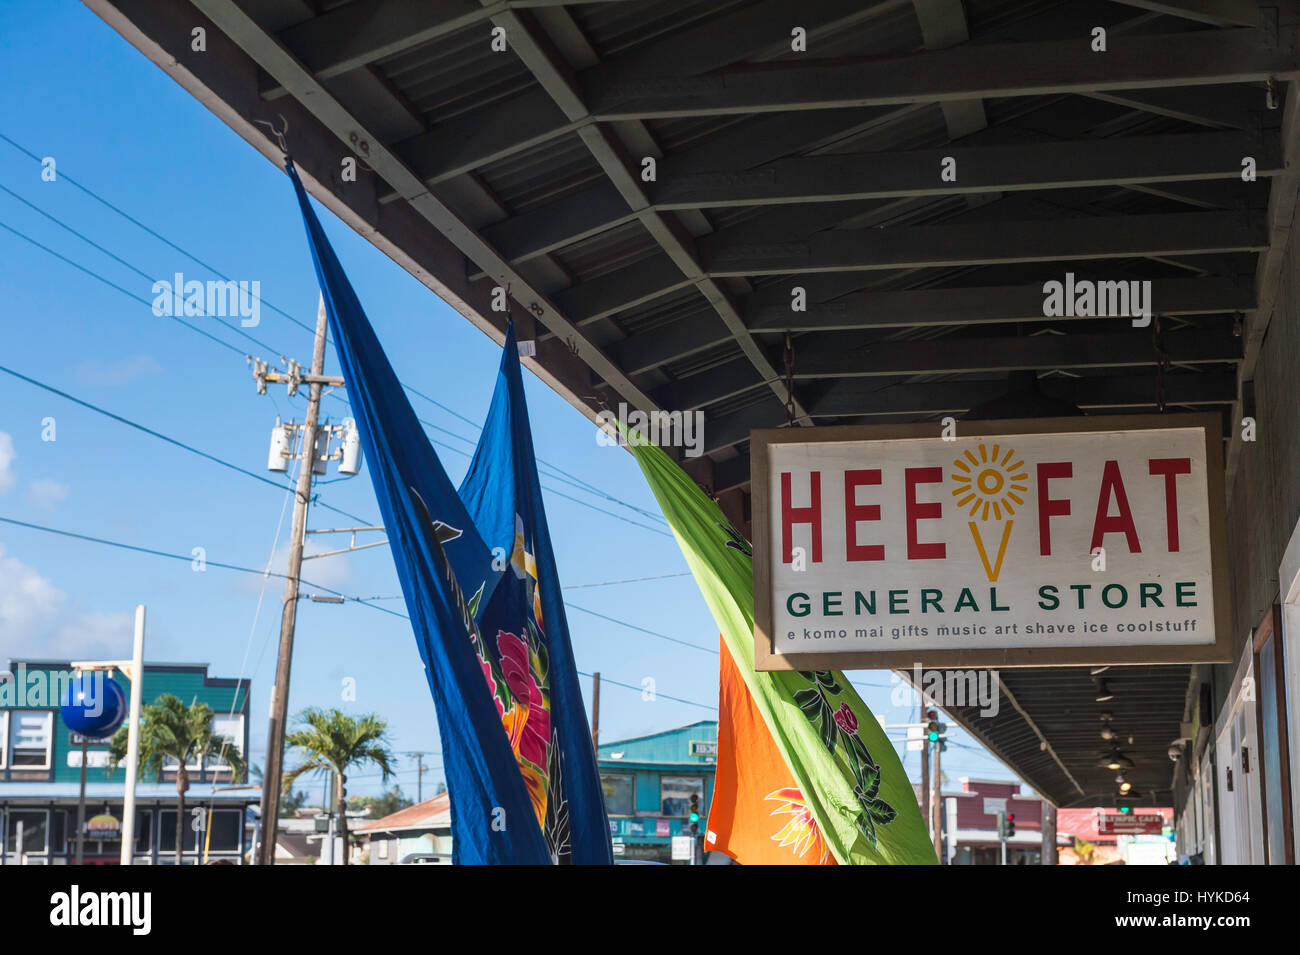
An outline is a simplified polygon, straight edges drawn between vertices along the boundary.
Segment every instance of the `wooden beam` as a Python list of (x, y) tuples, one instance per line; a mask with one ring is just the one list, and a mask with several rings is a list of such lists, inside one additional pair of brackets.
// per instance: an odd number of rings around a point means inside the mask
[[(956, 380), (952, 381), (899, 384), (881, 388), (878, 384), (845, 380), (834, 384), (811, 404), (810, 411), (818, 417), (848, 417), (878, 415), (923, 415), (963, 412), (1005, 394), (1008, 389), (1006, 379), (985, 381)], [(1156, 406), (1157, 401), (1156, 380), (1154, 372), (1140, 375), (1040, 378), (1038, 384), (1043, 394), (1073, 402), (1086, 410), (1092, 408)], [(1230, 404), (1236, 396), (1235, 377), (1232, 373), (1179, 373), (1165, 375), (1166, 401), (1175, 404)]]
[[(952, 337), (918, 341), (875, 341), (857, 346), (839, 336), (823, 336), (801, 349), (797, 340), (795, 347), (795, 379), (860, 377), (1100, 367), (1109, 368), (1154, 364), (1160, 361), (1149, 329), (1133, 329), (1126, 320), (1115, 319), (1117, 330), (1111, 333), (1047, 334), (1020, 337), (1006, 336), (982, 338)], [(1242, 341), (1227, 331), (1196, 329), (1166, 333), (1161, 340), (1167, 360), (1179, 364), (1230, 362), (1241, 359)]]
[[(1021, 286), (945, 287), (910, 290), (865, 290), (825, 303), (809, 303), (805, 312), (791, 311), (791, 288), (798, 283), (793, 280), (777, 288), (768, 288), (751, 296), (742, 306), (750, 331), (798, 331), (1070, 320), (1043, 315), (1044, 292), (1042, 283)], [(1155, 314), (1172, 315), (1243, 312), (1255, 307), (1255, 295), (1250, 283), (1226, 278), (1152, 279), (1150, 303)], [(1076, 280), (1107, 281), (1104, 275), (1078, 274)], [(1063, 275), (1045, 275), (1045, 280), (1062, 281)]]
[[(621, 145), (608, 128), (585, 126), (579, 130), (580, 138), (620, 196), (636, 214), (637, 218), (686, 278), (695, 284), (733, 336), (738, 346), (772, 390), (790, 401), (797, 419), (804, 424), (811, 425), (795, 394), (784, 395), (775, 370), (764, 352), (750, 337), (730, 294), (704, 272), (692, 239), (674, 217), (669, 217), (653, 207), (641, 179), (632, 174)], [(543, 28), (533, 20), (512, 11), (493, 17), (493, 23), (505, 28), (515, 51), (533, 75), (570, 120), (579, 120), (587, 116), (587, 109), (571, 68), (555, 48)]]
[(1268, 235), (1262, 217), (1251, 213), (1209, 212), (1199, 213), (1101, 217), (1007, 222), (995, 224), (948, 224), (891, 229), (821, 231), (802, 242), (708, 246), (700, 242), (709, 273), (720, 276), (940, 267), (1007, 263), (1183, 255), (1260, 250), (1268, 247)]
[[(1095, 368), (1119, 368), (1159, 363), (1150, 329), (1135, 329), (1122, 319), (1115, 319), (1116, 331), (1108, 333), (981, 337), (954, 336), (925, 340), (873, 340), (865, 343), (853, 336), (825, 334), (795, 339), (795, 380), (846, 378), (884, 378), (928, 374), (940, 375), (997, 372), (1032, 369), (1041, 371)], [(744, 393), (760, 385), (751, 365), (734, 358), (654, 390), (660, 407), (692, 411)], [(1197, 328), (1166, 333), (1162, 340), (1166, 358), (1177, 365), (1240, 361), (1243, 341), (1225, 330)]]
[[(785, 159), (749, 171), (723, 170), (683, 175), (664, 174), (650, 192), (652, 202), (660, 209), (715, 207), (1083, 187), (1208, 179), (1240, 180), (1243, 157), (1254, 157), (1260, 176), (1270, 176), (1282, 171), (1281, 150), (1274, 135), (1263, 141), (1254, 133), (1220, 132), (962, 148), (952, 146), (931, 150), (830, 155)], [(941, 174), (950, 162), (956, 181), (944, 181)]]
[[(978, 381), (964, 380), (897, 384), (881, 387), (877, 381), (866, 384), (851, 379), (836, 383), (809, 405), (809, 412), (817, 418), (853, 418), (868, 423), (872, 417), (887, 417), (897, 420), (945, 414), (959, 414), (1006, 394), (1009, 386), (1004, 378)], [(1084, 410), (1157, 407), (1157, 376), (1152, 372), (1140, 375), (1040, 378), (1039, 389), (1047, 396), (1071, 402)], [(780, 404), (767, 399), (716, 419), (705, 419), (704, 450), (708, 455), (748, 440), (751, 429), (778, 427), (785, 423), (785, 413)], [(1236, 379), (1232, 373), (1171, 373), (1164, 377), (1165, 400), (1168, 405), (1229, 405), (1236, 399)]]
[[(790, 19), (788, 0), (761, 0), (624, 51), (619, 55), (577, 74), (583, 88), (604, 86), (633, 79), (644, 80), (682, 73), (689, 75), (702, 74), (746, 59), (789, 50), (789, 29), (775, 30), (773, 24)], [(453, 120), (393, 147), (424, 181), (433, 183), (576, 130), (594, 121), (589, 117), (569, 120), (543, 89), (536, 89), (470, 116)], [(799, 13), (800, 24), (808, 29), (810, 37), (879, 15), (883, 11), (904, 5), (909, 0), (802, 0)]]
[(1119, 3), (1160, 14), (1172, 16), (1220, 27), (1253, 27), (1259, 25), (1259, 10), (1257, 0), (1115, 0)]
[[(654, 402), (625, 376), (592, 341), (527, 278), (518, 272), (441, 200), (432, 194), (401, 160), (307, 70), (233, 0), (192, 0), (194, 6), (261, 68), (281, 82), (312, 116), (335, 135), (341, 145), (357, 135), (371, 142), (367, 162), (376, 175), (386, 180), (430, 226), (447, 238), (469, 259), (475, 262), (501, 286), (511, 288), (511, 295), (553, 333), (564, 339), (570, 350), (630, 402), (644, 409), (654, 409)], [(579, 398), (580, 405), (591, 417), (596, 413)]]
[(1280, 43), (1261, 30), (1235, 29), (1140, 37), (1111, 37), (1105, 54), (1092, 52), (1087, 36), (1064, 41), (1037, 43), (970, 45), (879, 60), (834, 63), (786, 61), (706, 76), (680, 75), (656, 79), (587, 84), (587, 101), (596, 117), (603, 120), (705, 116), (805, 109), (839, 108), (909, 102), (1073, 93), (1152, 87), (1254, 82), (1295, 76), (1298, 66), (1293, 30), (1284, 31)]
[[(366, 2), (345, 4), (278, 32), (276, 38), (319, 80), (326, 80), (445, 37), (511, 9), (553, 7), (569, 4), (625, 2), (621, 0), (500, 0), (484, 3), (474, 0), (366, 0)], [(261, 95), (269, 101), (289, 95), (285, 87), (269, 76), (262, 79)]]
[[(933, 225), (894, 228), (832, 229), (821, 223), (817, 210), (837, 211), (831, 203), (789, 207), (793, 218), (790, 233), (797, 236), (795, 220), (812, 216), (818, 230), (799, 241), (765, 241), (771, 230), (761, 227), (761, 217), (696, 241), (706, 274), (716, 277), (824, 273), (1159, 256), (1170, 256), (1259, 251), (1267, 246), (1267, 232), (1260, 214), (1245, 212), (1205, 212), (1135, 216), (1084, 217), (1023, 221), (958, 221)], [(667, 255), (656, 255), (556, 293), (556, 303), (581, 326), (693, 284)], [(843, 218), (842, 212), (825, 216), (830, 220)]]

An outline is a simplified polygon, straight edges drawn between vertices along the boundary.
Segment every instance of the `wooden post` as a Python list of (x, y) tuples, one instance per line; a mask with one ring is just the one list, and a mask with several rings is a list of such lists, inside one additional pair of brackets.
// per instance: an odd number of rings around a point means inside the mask
[(1041, 826), (1042, 838), (1041, 856), (1040, 861), (1042, 865), (1058, 865), (1058, 860), (1056, 847), (1057, 825), (1057, 808), (1043, 799), (1042, 806), (1042, 822)]
[(933, 795), (931, 801), (931, 810), (933, 822), (933, 835), (936, 854), (940, 864), (944, 864), (943, 839), (942, 833), (941, 762), (941, 748), (936, 744), (934, 751)]
[[(921, 773), (920, 796), (919, 800), (921, 812), (928, 829), (932, 824), (932, 818), (930, 810), (930, 769), (928, 736), (923, 731), (921, 739), (922, 743), (921, 754)], [(924, 717), (925, 709), (923, 705), (921, 713)]]
[(592, 735), (593, 749), (598, 752), (599, 740), (599, 719), (600, 697), (600, 674), (597, 670), (593, 675), (592, 731)]
[(75, 864), (79, 866), (83, 864), (84, 850), (85, 814), (88, 752), (88, 738), (83, 735), (81, 745), (81, 756), (80, 779), (75, 850)]
[(258, 854), (258, 865), (274, 865), (282, 781), (285, 729), (287, 724), (291, 666), (299, 592), (299, 577), (302, 561), (316, 450), (316, 436), (322, 388), (319, 378), (323, 376), (327, 326), (327, 315), (322, 295), (319, 302), (306, 416), (302, 434), (302, 449), (293, 515), (275, 682), (272, 687), (272, 710), (269, 727), (261, 809), (262, 819), (262, 840)]

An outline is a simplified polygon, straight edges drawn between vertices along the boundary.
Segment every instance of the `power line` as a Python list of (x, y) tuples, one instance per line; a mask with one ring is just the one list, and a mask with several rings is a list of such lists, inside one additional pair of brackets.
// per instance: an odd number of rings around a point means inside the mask
[(565, 602), (566, 609), (577, 610), (633, 630), (690, 648), (718, 656), (719, 650), (698, 645), (661, 633), (638, 626), (627, 622), (571, 603)]
[[(0, 222), (0, 227), (91, 277), (152, 309), (152, 303), (90, 269), (81, 265), (25, 234), (11, 227), (4, 222)], [(241, 355), (245, 355), (243, 351), (196, 326), (176, 316), (171, 316), (172, 320), (225, 348)]]
[[(25, 234), (0, 221), (0, 227), (106, 285), (142, 304), (152, 308), (152, 303), (144, 299), (93, 270), (83, 266)], [(666, 537), (672, 537), (669, 532), (642, 524), (551, 488), (544, 489), (560, 497), (642, 529), (648, 530)], [(239, 349), (192, 324), (176, 316), (168, 316), (188, 329), (197, 333), (223, 347), (247, 358), (247, 354)], [(221, 322), (222, 325), (244, 336), (269, 352), (280, 353), (278, 350), (228, 323)], [(470, 439), (461, 436), (417, 416), (417, 420), (423, 425), (444, 432), (468, 443)], [(629, 504), (602, 492), (588, 492), (595, 493), (639, 513), (649, 514), (649, 512)], [(429, 437), (431, 443), (457, 454), (472, 457), (469, 453)], [(579, 484), (547, 473), (547, 477), (577, 486)], [(331, 391), (332, 396), (351, 407), (350, 402), (343, 396)], [(98, 248), (103, 249), (88, 238), (84, 240)], [(124, 262), (125, 265), (140, 274), (145, 274)], [(8, 190), (0, 184), (0, 189)], [(75, 234), (81, 234), (69, 229)], [(338, 509), (330, 507), (333, 511)]]
[(691, 572), (687, 571), (641, 577), (564, 586), (564, 590), (593, 588), (637, 582), (642, 582), (687, 576), (691, 576)]
[[(0, 515), (0, 522), (42, 532), (144, 554), (192, 563), (195, 559), (192, 555), (176, 554), (156, 549), (51, 527)], [(408, 615), (373, 604), (362, 598), (352, 596), (299, 577), (300, 583), (332, 595), (367, 606), (387, 614), (409, 620)], [(205, 557), (203, 561), (204, 565), (237, 572), (288, 579), (288, 575), (270, 571), (210, 560)]]
[[(0, 522), (32, 530), (143, 554), (192, 563), (194, 559), (192, 555), (176, 554), (161, 550), (51, 527), (0, 515)], [(410, 621), (409, 615), (380, 606), (371, 601), (377, 598), (363, 598), (332, 589), (300, 577), (300, 583), (337, 597)], [(236, 572), (288, 579), (287, 575), (218, 561), (205, 559), (205, 565)], [(704, 704), (656, 692), (656, 696), (692, 705), (715, 709)], [(618, 686), (643, 692), (643, 688), (617, 682), (602, 676), (602, 680)], [(588, 676), (592, 675), (579, 671), (581, 675)]]
[[(46, 391), (52, 393), (87, 409), (191, 453), (220, 466), (247, 476), (281, 490), (285, 490), (287, 486), (264, 476), (231, 463), (157, 431), (72, 395), (62, 390), (1, 365), (0, 371)], [(375, 523), (318, 500), (317, 505), (369, 526)]]
[[(213, 266), (207, 263), (101, 196), (64, 172), (59, 171), (59, 178), (119, 215), (173, 249), (224, 280), (231, 281), (229, 277)], [(314, 329), (285, 311), (261, 299), (267, 307), (280, 314), (303, 329), (314, 333)], [(0, 132), (0, 138), (38, 163), (43, 162), (42, 158)]]
[[(655, 698), (661, 698), (710, 710), (717, 711), (717, 706), (702, 703), (661, 693), (656, 690), (653, 694)], [(643, 694), (646, 692), (645, 688), (620, 682), (609, 678), (602, 673), (601, 678), (602, 685), (607, 683)], [(577, 671), (580, 676), (593, 677), (592, 673)]]
[[(206, 262), (62, 171), (60, 177), (76, 188), (165, 244), (224, 280), (232, 281), (228, 275)], [(655, 520), (662, 520), (659, 515), (631, 504), (610, 494), (599, 487), (539, 457), (538, 464), (557, 472), (553, 477), (569, 478), (566, 482)], [(150, 276), (73, 228), (6, 187), (0, 186), (13, 197), (146, 279)], [(421, 398), (479, 431), (481, 427), (467, 417), (419, 390), (399, 381), (404, 390)], [(288, 312), (259, 297), (259, 301), (297, 326), (314, 334), (314, 328), (296, 318)], [(1, 132), (0, 138), (37, 163), (42, 163), (42, 158)], [(12, 229), (17, 234), (43, 249), (90, 274), (95, 274)], [(226, 326), (270, 351), (280, 353), (238, 328)], [(471, 443), (472, 441), (449, 430), (420, 419), (423, 424)], [(128, 294), (133, 294), (109, 282), (113, 287)]]
[[(83, 233), (54, 216), (0, 183), (0, 189), (37, 213), (88, 244), (149, 282), (153, 285), (153, 277), (90, 238)], [(270, 346), (244, 330), (220, 319), (216, 316), (212, 316), (229, 329), (253, 342), (261, 348), (270, 350)], [(5, 225), (10, 231), (41, 247), (45, 251), (53, 252), (29, 237)], [(152, 312), (153, 302), (144, 302), (149, 305)], [(127, 291), (117, 286), (113, 286), (122, 291)]]

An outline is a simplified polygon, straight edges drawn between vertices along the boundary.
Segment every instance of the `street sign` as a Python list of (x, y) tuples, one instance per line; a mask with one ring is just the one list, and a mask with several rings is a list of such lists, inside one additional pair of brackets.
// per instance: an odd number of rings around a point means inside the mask
[(674, 861), (690, 861), (693, 857), (693, 846), (694, 838), (688, 835), (686, 836), (673, 836), (671, 846), (671, 859)]
[(921, 751), (924, 749), (925, 735), (923, 727), (917, 726), (908, 726), (907, 733), (906, 751)]
[(1000, 798), (986, 797), (983, 800), (983, 810), (986, 815), (995, 815), (1005, 812), (1007, 807), (1007, 800), (1004, 796)]
[(1135, 814), (1104, 814), (1099, 817), (1098, 832), (1103, 835), (1120, 835), (1161, 834), (1165, 823), (1163, 816), (1156, 814)]
[(946, 667), (1218, 662), (1231, 659), (1223, 506), (1221, 426), (1218, 415), (1180, 414), (869, 426), (753, 431), (755, 632), (757, 669)]

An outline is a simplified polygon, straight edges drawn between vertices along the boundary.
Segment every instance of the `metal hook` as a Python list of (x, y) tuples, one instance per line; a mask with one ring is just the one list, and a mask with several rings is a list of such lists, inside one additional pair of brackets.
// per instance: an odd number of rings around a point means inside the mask
[(289, 154), (287, 146), (286, 136), (288, 129), (288, 124), (283, 114), (277, 114), (281, 122), (282, 128), (277, 130), (272, 122), (261, 120), (254, 120), (255, 124), (264, 126), (268, 128), (276, 139), (284, 155), (287, 157)]

